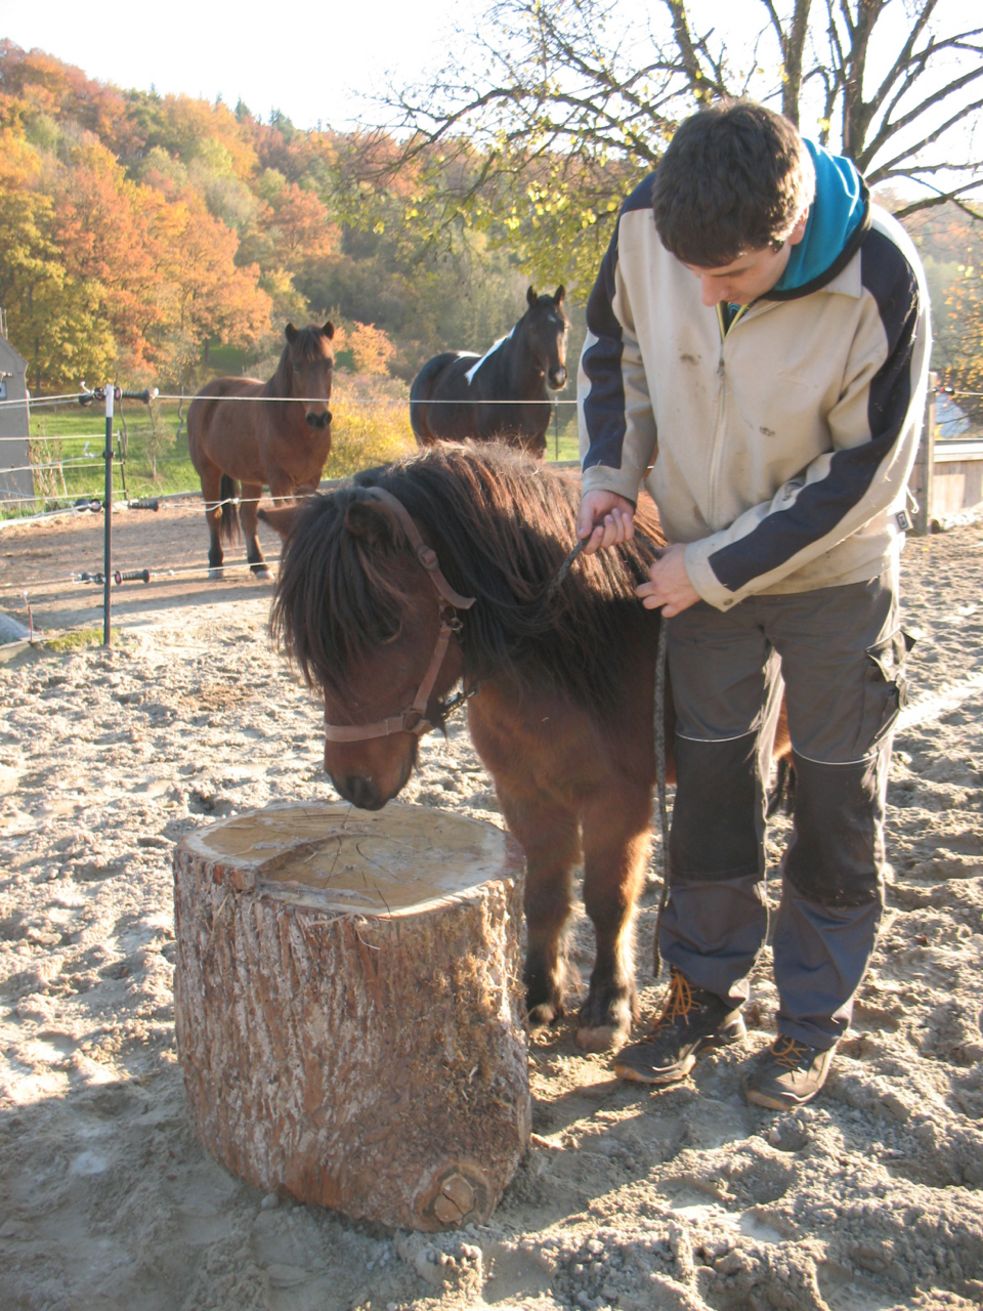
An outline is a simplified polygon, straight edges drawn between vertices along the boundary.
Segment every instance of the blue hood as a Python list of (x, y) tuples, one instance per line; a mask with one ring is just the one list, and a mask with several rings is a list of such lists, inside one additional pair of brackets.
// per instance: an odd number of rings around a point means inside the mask
[(771, 293), (792, 293), (813, 283), (821, 283), (824, 274), (837, 263), (853, 235), (865, 219), (868, 200), (866, 185), (860, 173), (849, 159), (833, 155), (810, 141), (806, 141), (816, 170), (816, 197), (811, 207), (803, 240), (793, 247), (787, 268)]

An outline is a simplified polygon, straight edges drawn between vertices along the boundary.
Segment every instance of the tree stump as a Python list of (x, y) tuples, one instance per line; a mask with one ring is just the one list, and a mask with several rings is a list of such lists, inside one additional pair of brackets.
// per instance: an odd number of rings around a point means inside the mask
[(202, 1143), (222, 1164), (252, 1185), (390, 1225), (433, 1231), (488, 1219), (527, 1147), (530, 1122), (527, 1052), (519, 978), (520, 854), (508, 835), (488, 824), (417, 806), (394, 803), (374, 814), (339, 804), (282, 804), (237, 816), (183, 837), (174, 856), (176, 945), (175, 997), (177, 1045), (191, 1110)]

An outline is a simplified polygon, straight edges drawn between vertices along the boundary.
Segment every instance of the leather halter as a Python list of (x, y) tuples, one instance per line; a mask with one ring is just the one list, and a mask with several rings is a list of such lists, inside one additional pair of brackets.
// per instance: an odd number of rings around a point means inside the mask
[(426, 572), (439, 598), (440, 627), (430, 661), (412, 703), (398, 715), (368, 724), (356, 725), (340, 725), (325, 723), (325, 739), (336, 742), (353, 742), (405, 732), (421, 736), (435, 726), (426, 716), (427, 706), (452, 636), (461, 630), (461, 620), (452, 612), (468, 610), (474, 603), (476, 598), (463, 596), (452, 588), (442, 571), (435, 551), (425, 543), (408, 511), (394, 495), (379, 486), (366, 489), (368, 497), (378, 500), (396, 519), (408, 538), (418, 561)]

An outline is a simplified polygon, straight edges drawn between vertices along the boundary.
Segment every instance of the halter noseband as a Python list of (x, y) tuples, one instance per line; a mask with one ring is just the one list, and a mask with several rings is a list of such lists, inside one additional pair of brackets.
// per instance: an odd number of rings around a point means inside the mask
[(461, 620), (451, 612), (467, 610), (474, 604), (476, 598), (463, 596), (452, 588), (442, 571), (435, 551), (425, 543), (408, 511), (394, 495), (380, 487), (366, 488), (368, 496), (381, 502), (400, 524), (409, 540), (418, 561), (426, 572), (439, 598), (440, 628), (431, 658), (412, 703), (398, 715), (365, 725), (338, 725), (325, 722), (324, 736), (328, 741), (351, 742), (386, 736), (400, 732), (408, 732), (420, 737), (435, 725), (426, 717), (426, 708), (452, 636), (461, 630)]

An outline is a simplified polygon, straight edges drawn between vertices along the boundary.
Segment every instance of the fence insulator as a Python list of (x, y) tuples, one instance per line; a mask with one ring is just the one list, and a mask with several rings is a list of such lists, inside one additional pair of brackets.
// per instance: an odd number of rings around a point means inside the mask
[[(141, 581), (148, 584), (152, 573), (147, 569), (126, 571), (115, 570), (112, 575), (112, 581), (118, 585), (128, 581)], [(105, 574), (101, 572), (83, 572), (75, 576), (76, 581), (101, 585), (106, 581)]]
[[(124, 399), (138, 400), (147, 404), (159, 397), (159, 388), (148, 388), (141, 391), (135, 391), (125, 390), (118, 387), (112, 387), (113, 398), (118, 401)], [(78, 399), (79, 406), (89, 406), (95, 401), (104, 401), (108, 389), (104, 387), (92, 389), (88, 389), (82, 382)]]

